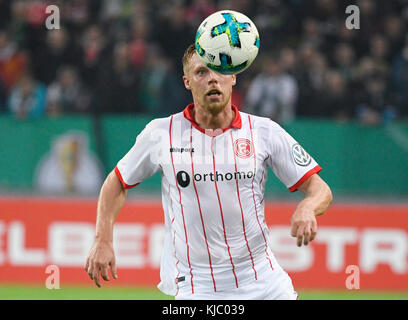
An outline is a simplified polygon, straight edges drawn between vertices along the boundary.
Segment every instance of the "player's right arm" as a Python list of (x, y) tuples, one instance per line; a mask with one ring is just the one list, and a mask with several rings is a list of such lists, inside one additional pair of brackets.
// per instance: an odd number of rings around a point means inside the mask
[[(125, 202), (127, 194), (127, 190), (132, 188), (148, 178), (161, 169), (158, 156), (154, 153), (165, 149), (168, 145), (163, 137), (167, 137), (168, 133), (168, 119), (154, 120), (149, 123), (137, 137), (134, 145), (117, 164), (114, 171), (109, 174), (102, 187), (98, 200), (95, 239), (87, 260), (85, 268), (88, 274), (98, 287), (101, 287), (100, 276), (105, 280), (109, 282), (108, 269), (110, 269), (112, 275), (116, 280), (117, 276), (115, 256), (113, 246), (113, 228), (117, 216)], [(162, 129), (159, 124), (165, 124)], [(159, 143), (164, 141), (164, 146)]]
[(106, 179), (101, 189), (100, 194), (98, 199), (97, 210), (96, 229), (94, 242), (87, 259), (85, 269), (88, 274), (98, 287), (101, 287), (100, 278), (101, 275), (104, 280), (109, 281), (108, 270), (109, 268), (113, 278), (117, 279), (117, 274), (115, 256), (113, 246), (113, 228), (117, 216), (124, 204), (127, 196), (127, 191), (113, 170)]

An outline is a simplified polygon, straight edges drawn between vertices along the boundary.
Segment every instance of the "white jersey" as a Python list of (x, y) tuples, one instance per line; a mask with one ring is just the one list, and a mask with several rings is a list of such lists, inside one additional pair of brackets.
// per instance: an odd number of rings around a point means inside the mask
[(293, 192), (309, 177), (322, 169), (288, 133), (272, 120), (240, 112), (234, 105), (235, 118), (229, 128), (215, 131), (200, 128), (191, 116), (192, 103), (182, 112), (167, 117), (151, 121), (138, 136), (133, 147), (117, 164), (115, 171), (125, 188), (134, 187), (160, 170), (162, 174), (162, 201), (165, 219), (165, 240), (161, 263), (159, 290), (167, 294), (176, 295), (180, 292), (197, 293), (218, 292), (238, 288), (258, 279), (265, 270), (280, 268), (270, 249), (268, 230), (264, 216), (264, 193), (268, 167)]

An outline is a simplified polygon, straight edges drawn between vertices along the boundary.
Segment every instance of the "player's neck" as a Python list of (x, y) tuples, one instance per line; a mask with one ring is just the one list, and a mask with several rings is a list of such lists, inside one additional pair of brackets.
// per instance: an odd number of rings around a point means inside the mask
[(213, 130), (226, 128), (230, 127), (232, 123), (235, 118), (235, 112), (232, 108), (231, 103), (227, 103), (227, 104), (218, 114), (214, 114), (197, 105), (196, 104), (192, 110), (192, 115), (195, 121), (201, 128)]

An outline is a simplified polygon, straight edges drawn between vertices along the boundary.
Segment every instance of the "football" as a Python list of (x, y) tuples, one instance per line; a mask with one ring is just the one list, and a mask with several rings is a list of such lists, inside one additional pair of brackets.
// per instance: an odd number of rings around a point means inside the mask
[(248, 68), (255, 59), (258, 53), (260, 45), (260, 40), (258, 31), (254, 23), (245, 15), (235, 11), (227, 10), (223, 10), (214, 13), (207, 17), (200, 25), (197, 31), (195, 39), (195, 45), (197, 53), (204, 65), (217, 72), (224, 74), (236, 74), (241, 72)]

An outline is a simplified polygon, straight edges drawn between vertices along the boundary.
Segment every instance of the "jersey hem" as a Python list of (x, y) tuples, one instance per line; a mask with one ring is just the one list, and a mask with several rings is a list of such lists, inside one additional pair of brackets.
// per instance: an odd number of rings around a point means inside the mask
[(116, 166), (114, 170), (114, 171), (116, 175), (119, 179), (122, 185), (125, 189), (130, 189), (137, 186), (138, 185), (140, 184), (138, 183), (137, 183), (133, 185), (129, 185), (125, 183), (121, 174), (117, 166)]
[(305, 174), (303, 176), (296, 184), (289, 188), (290, 193), (291, 192), (294, 192), (298, 190), (298, 189), (308, 178), (314, 174), (319, 173), (322, 169), (318, 164), (317, 166), (310, 170)]

